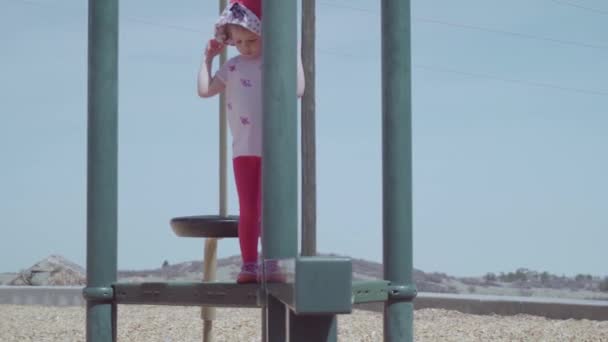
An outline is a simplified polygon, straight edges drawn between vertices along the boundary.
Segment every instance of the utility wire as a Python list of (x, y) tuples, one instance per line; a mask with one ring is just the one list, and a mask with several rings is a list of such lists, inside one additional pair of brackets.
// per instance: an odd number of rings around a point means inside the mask
[(415, 20), (428, 23), (439, 24), (447, 26), (457, 27), (467, 29), (482, 31), (500, 34), (529, 39), (545, 41), (566, 45), (597, 49), (603, 49), (608, 50), (608, 46), (604, 45), (597, 45), (580, 42), (557, 39), (539, 36), (526, 33), (515, 32), (496, 29), (452, 22), (442, 21), (436, 19), (417, 17), (415, 17)]
[(581, 93), (591, 95), (608, 96), (608, 91), (604, 91), (591, 89), (586, 89), (570, 87), (547, 83), (516, 79), (506, 78), (488, 74), (468, 72), (464, 71), (420, 64), (414, 64), (413, 67), (415, 68), (445, 73), (450, 73), (464, 75), (479, 78), (490, 79), (509, 83), (513, 83), (558, 90)]
[[(544, 37), (526, 33), (508, 31), (479, 26), (429, 18), (414, 16), (414, 20), (427, 23), (473, 30), (488, 32), (497, 34), (508, 35), (521, 38), (537, 40), (550, 42), (565, 45), (597, 49), (608, 50), (608, 46), (604, 45), (598, 45), (581, 42)], [(141, 18), (129, 16), (124, 16), (124, 19), (135, 22), (152, 26), (158, 26), (183, 31), (205, 33), (203, 30), (172, 24), (162, 24)], [(347, 5), (329, 2), (317, 2), (321, 5), (343, 8), (364, 12), (374, 15), (379, 16), (378, 12), (369, 9), (356, 7)], [(45, 4), (28, 0), (15, 0), (13, 1), (32, 5), (40, 7), (53, 7), (57, 8), (57, 6)], [(556, 3), (576, 6), (574, 4), (559, 0), (550, 0)]]
[(568, 6), (588, 11), (596, 13), (603, 15), (608, 15), (608, 11), (605, 11), (580, 5), (580, 4), (562, 0), (550, 0), (553, 2), (561, 5)]
[[(498, 81), (505, 83), (511, 83), (518, 84), (540, 88), (545, 88), (555, 90), (578, 93), (597, 96), (608, 96), (608, 91), (570, 87), (555, 84), (540, 82), (519, 79), (507, 78), (489, 74), (466, 71), (443, 67), (416, 63), (412, 63), (412, 68), (428, 71), (441, 73), (456, 74), (482, 79), (488, 79)], [(321, 53), (351, 59), (360, 59), (365, 58), (365, 56), (357, 55), (344, 52), (327, 49), (318, 48), (317, 50)]]
[[(121, 16), (120, 17), (128, 21), (134, 22), (146, 25), (162, 27), (180, 31), (183, 31), (199, 33), (207, 33), (202, 30), (184, 26), (171, 24), (160, 23), (154, 22), (144, 18), (128, 16)], [(25, 4), (41, 8), (45, 8), (62, 9), (74, 11), (81, 10), (86, 13), (87, 8), (81, 8), (79, 9), (40, 3), (41, 2), (26, 0), (12, 0), (12, 2)]]
[(130, 21), (152, 26), (164, 27), (180, 31), (182, 31), (200, 33), (209, 33), (202, 30), (178, 25), (170, 24), (161, 24), (145, 19), (143, 19), (135, 17), (125, 16), (124, 18)]
[[(555, 43), (565, 45), (588, 48), (608, 50), (608, 45), (598, 45), (581, 42), (544, 37), (526, 33), (516, 32), (485, 27), (448, 21), (416, 16), (412, 16), (413, 20), (426, 23), (460, 28), (465, 29), (487, 32), (496, 34), (507, 35), (520, 38), (530, 39)], [(367, 13), (371, 15), (377, 16), (381, 15), (378, 12), (373, 10), (336, 3), (328, 2), (318, 2), (322, 5), (353, 10)], [(551, 0), (557, 3), (559, 3), (558, 0)]]
[[(581, 93), (590, 95), (603, 96), (608, 96), (608, 92), (600, 90), (576, 88), (547, 83), (515, 79), (511, 79), (487, 74), (471, 72), (435, 66), (419, 64), (413, 64), (412, 67), (418, 69), (443, 73), (459, 74), (477, 78), (490, 79), (510, 83), (514, 83), (531, 86), (571, 92)], [(143, 24), (168, 28), (180, 31), (200, 33), (204, 33), (203, 31), (188, 27), (169, 24), (162, 24), (144, 19), (132, 17), (124, 17), (128, 20)], [(318, 48), (320, 53), (342, 57), (364, 59), (365, 56), (358, 55), (326, 49)], [(42, 4), (37, 2), (26, 0), (14, 0), (14, 2), (28, 4), (40, 7), (56, 7), (58, 6)], [(365, 9), (338, 5), (342, 7), (369, 12), (371, 11)], [(335, 4), (323, 2), (326, 4), (334, 5)]]

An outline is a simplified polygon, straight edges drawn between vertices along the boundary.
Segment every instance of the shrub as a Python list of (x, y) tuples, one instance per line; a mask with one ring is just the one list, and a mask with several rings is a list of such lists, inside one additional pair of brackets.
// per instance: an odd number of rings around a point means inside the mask
[(497, 278), (497, 276), (493, 273), (487, 273), (484, 277), (484, 281), (487, 283), (492, 283), (496, 282)]
[(550, 275), (549, 273), (545, 271), (546, 272), (541, 273), (540, 277), (541, 281), (542, 284), (546, 284), (548, 283), (550, 279)]
[(608, 292), (608, 276), (607, 276), (600, 282), (599, 286), (599, 290), (602, 292)]

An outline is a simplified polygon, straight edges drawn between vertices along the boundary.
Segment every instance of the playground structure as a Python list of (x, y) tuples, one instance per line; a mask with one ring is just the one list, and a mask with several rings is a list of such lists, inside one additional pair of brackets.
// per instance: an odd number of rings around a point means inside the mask
[[(205, 276), (202, 282), (117, 283), (117, 171), (118, 73), (118, 0), (89, 0), (89, 62), (87, 200), (87, 287), (82, 291), (86, 301), (86, 337), (89, 342), (116, 341), (117, 304), (137, 304), (191, 306), (203, 306), (204, 338), (211, 340), (212, 307), (258, 307), (263, 310), (262, 336), (265, 341), (337, 341), (336, 315), (350, 313), (354, 303), (384, 302), (384, 340), (391, 342), (413, 341), (413, 302), (416, 292), (412, 277), (411, 111), (410, 0), (382, 0), (382, 42), (383, 250), (384, 280), (352, 282), (352, 266), (349, 258), (315, 257), (313, 219), (304, 214), (302, 257), (298, 251), (297, 236), (297, 135), (296, 71), (297, 1), (263, 0), (263, 27), (263, 45), (264, 56), (263, 81), (264, 134), (263, 147), (263, 216), (262, 257), (264, 261), (278, 261), (288, 275), (288, 282), (281, 283), (240, 284), (215, 282), (213, 265), (218, 238), (235, 236), (237, 218), (227, 216), (224, 191), (220, 198), (220, 215), (177, 218), (171, 221), (174, 231), (181, 236), (206, 237)], [(314, 31), (309, 24), (314, 18), (314, 0), (303, 0), (305, 41)], [(220, 118), (220, 168), (225, 168), (225, 122)], [(312, 45), (310, 41), (303, 48), (305, 66), (314, 52), (305, 48)], [(224, 169), (220, 174), (220, 188), (225, 190), (226, 178)], [(309, 205), (313, 197), (307, 191), (302, 205)], [(314, 118), (305, 125), (314, 127)], [(305, 103), (302, 108), (311, 108), (311, 103)]]

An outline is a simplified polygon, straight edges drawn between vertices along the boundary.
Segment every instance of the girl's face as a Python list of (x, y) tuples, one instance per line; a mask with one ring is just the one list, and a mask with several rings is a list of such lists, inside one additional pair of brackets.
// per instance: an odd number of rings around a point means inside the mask
[(261, 40), (259, 36), (252, 32), (244, 28), (232, 24), (229, 28), (230, 35), (236, 47), (240, 54), (247, 58), (256, 58), (260, 55), (261, 51)]

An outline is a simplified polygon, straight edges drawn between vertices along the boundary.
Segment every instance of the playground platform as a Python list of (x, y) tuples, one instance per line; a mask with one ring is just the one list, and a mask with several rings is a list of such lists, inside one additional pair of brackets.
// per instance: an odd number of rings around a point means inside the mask
[[(544, 317), (552, 319), (584, 319), (602, 321), (608, 321), (608, 301), (531, 297), (450, 294), (430, 293), (420, 292), (414, 300), (415, 309), (434, 308), (453, 310), (469, 314), (488, 315), (493, 314), (507, 316), (521, 314), (526, 314)], [(56, 306), (84, 306), (86, 302), (82, 296), (83, 287), (39, 286), (0, 286), (0, 304)], [(359, 309), (381, 312), (384, 304), (380, 302), (357, 304), (353, 307)]]

